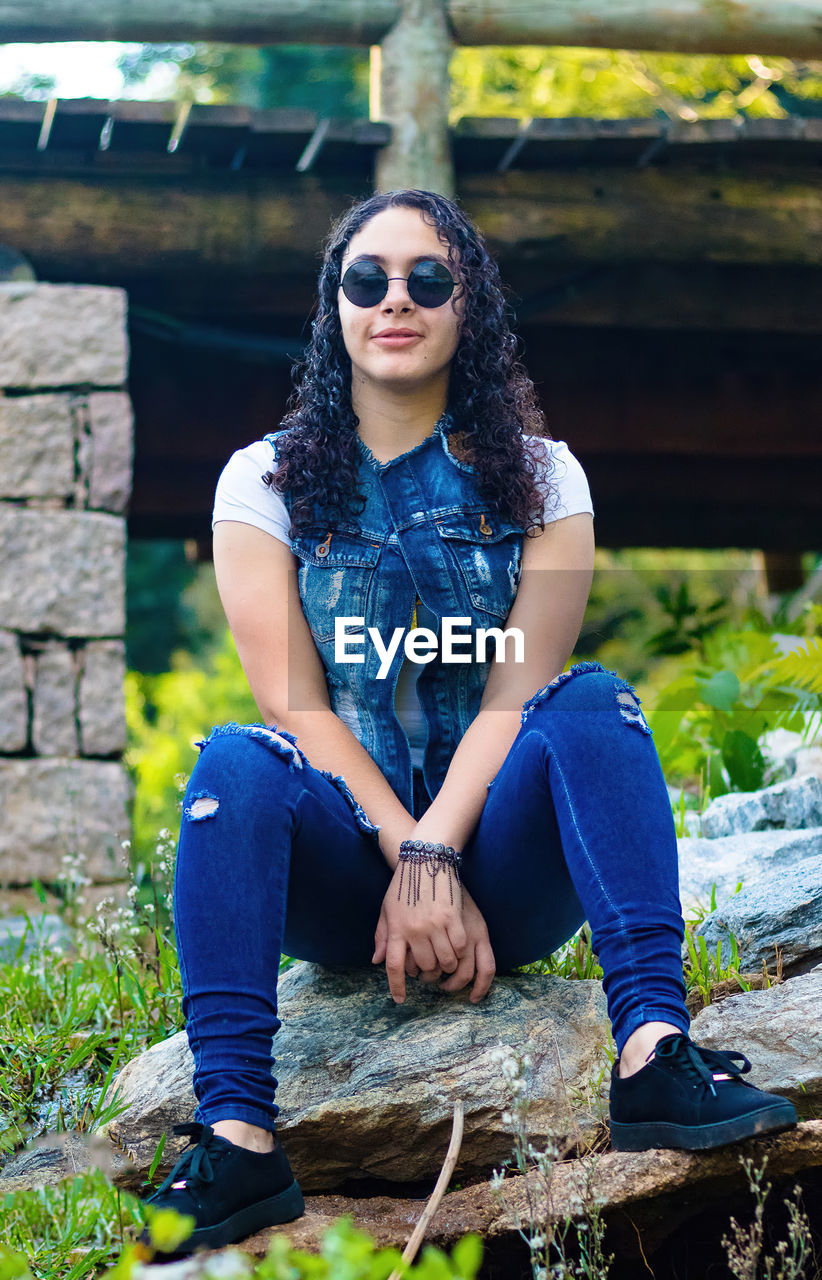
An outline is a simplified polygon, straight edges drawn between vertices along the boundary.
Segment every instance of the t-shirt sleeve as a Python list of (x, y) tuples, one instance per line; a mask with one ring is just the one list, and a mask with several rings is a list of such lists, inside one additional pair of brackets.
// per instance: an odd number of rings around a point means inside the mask
[(272, 445), (264, 439), (234, 453), (224, 468), (217, 483), (212, 518), (212, 530), (218, 521), (231, 520), (252, 525), (265, 531), (290, 546), (289, 530), (291, 522), (283, 497), (263, 483), (262, 476), (266, 471), (276, 471), (277, 465)]
[(537, 483), (544, 495), (543, 523), (546, 524), (578, 513), (590, 513), (593, 517), (594, 511), (588, 481), (583, 467), (569, 449), (565, 441), (538, 438), (543, 447), (544, 465), (538, 470)]

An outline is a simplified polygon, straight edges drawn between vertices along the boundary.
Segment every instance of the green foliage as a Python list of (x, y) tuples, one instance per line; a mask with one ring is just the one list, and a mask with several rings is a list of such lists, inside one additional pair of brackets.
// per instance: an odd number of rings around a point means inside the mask
[(755, 55), (711, 55), (572, 47), (461, 47), (455, 50), (451, 63), (452, 90), (451, 121), (464, 116), (559, 117), (587, 116), (605, 118), (658, 116), (686, 121), (741, 116), (780, 118), (790, 115), (814, 115), (822, 113), (822, 64), (780, 57), (761, 58)]
[[(115, 1071), (133, 1056), (181, 1028), (179, 977), (175, 952), (169, 939), (147, 925), (145, 914), (102, 910), (95, 915), (92, 929), (78, 931), (76, 948), (70, 954), (39, 948), (23, 959), (24, 937), (12, 963), (0, 965), (0, 1004), (5, 1011), (4, 1040), (0, 1078), (0, 1151), (9, 1151), (43, 1127), (53, 1132), (90, 1132), (113, 1117), (119, 1109), (116, 1099), (105, 1098)], [(134, 945), (140, 937), (145, 951)]]
[(680, 657), (680, 673), (661, 690), (648, 717), (665, 777), (676, 783), (704, 772), (707, 793), (713, 798), (732, 790), (749, 791), (762, 787), (767, 764), (759, 743), (765, 733), (778, 727), (806, 734), (822, 711), (822, 639), (809, 636), (796, 651), (784, 656), (772, 635), (752, 628), (740, 631), (724, 625), (702, 639), (702, 654), (694, 650)]
[(602, 980), (603, 972), (592, 946), (590, 926), (586, 921), (577, 933), (561, 947), (546, 958), (520, 967), (519, 972), (543, 974), (569, 979), (582, 980)]
[(24, 1277), (28, 1280), (79, 1280), (101, 1274), (101, 1268), (113, 1265), (125, 1243), (128, 1228), (141, 1228), (141, 1209), (136, 1198), (111, 1186), (102, 1172), (94, 1170), (56, 1185), (7, 1194), (1, 1205), (5, 1248), (0, 1245), (0, 1278)]
[[(153, 1248), (171, 1251), (189, 1233), (193, 1220), (170, 1209), (157, 1209), (111, 1186), (98, 1169), (55, 1186), (8, 1194), (2, 1206), (6, 1245), (0, 1245), (0, 1280), (74, 1280), (105, 1275), (110, 1280), (136, 1280), (147, 1253), (132, 1242), (147, 1224)], [(338, 1219), (323, 1235), (319, 1255), (292, 1248), (284, 1235), (273, 1236), (266, 1258), (256, 1261), (235, 1247), (224, 1258), (220, 1275), (265, 1280), (385, 1280), (396, 1269), (409, 1280), (474, 1280), (481, 1262), (483, 1248), (480, 1236), (469, 1234), (456, 1243), (450, 1255), (428, 1244), (416, 1265), (405, 1266), (397, 1248), (380, 1248), (368, 1234), (355, 1228), (350, 1214)], [(228, 1269), (230, 1258), (236, 1266)]]
[(129, 667), (147, 673), (167, 671), (171, 652), (196, 641), (197, 618), (185, 599), (185, 589), (197, 574), (197, 566), (187, 559), (183, 542), (161, 539), (146, 541), (130, 539), (127, 551), (126, 574), (127, 616), (126, 635), (127, 662)]
[(197, 759), (196, 740), (207, 737), (212, 726), (230, 721), (256, 722), (261, 718), (242, 670), (230, 632), (225, 627), (212, 650), (199, 659), (183, 650), (173, 654), (171, 670), (154, 676), (131, 671), (127, 674), (125, 690), (129, 746), (125, 758), (137, 785), (133, 821), (133, 847), (135, 858), (151, 862), (157, 829), (177, 830), (179, 823), (180, 788), (190, 774)]
[(175, 97), (179, 100), (209, 103), (240, 103), (256, 109), (287, 108), (314, 110), (320, 116), (359, 117), (368, 116), (369, 62), (368, 51), (349, 47), (280, 45), (274, 46), (225, 45), (212, 43), (144, 45), (128, 48), (117, 61), (127, 86), (134, 89), (160, 64), (176, 69)]

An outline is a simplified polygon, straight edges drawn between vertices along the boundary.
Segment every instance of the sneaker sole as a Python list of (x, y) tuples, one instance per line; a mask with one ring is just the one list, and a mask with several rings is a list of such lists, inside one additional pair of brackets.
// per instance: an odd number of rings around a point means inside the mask
[(689, 1126), (666, 1122), (647, 1122), (630, 1124), (610, 1121), (611, 1146), (617, 1151), (638, 1151), (661, 1148), (700, 1150), (721, 1146), (744, 1138), (787, 1130), (796, 1126), (797, 1118), (792, 1104), (787, 1104), (761, 1109), (723, 1121), (701, 1126)]
[(178, 1248), (187, 1254), (200, 1247), (214, 1248), (234, 1243), (268, 1227), (294, 1220), (305, 1213), (305, 1205), (301, 1189), (296, 1178), (290, 1186), (277, 1195), (256, 1203), (238, 1211), (222, 1222), (195, 1229), (192, 1233)]

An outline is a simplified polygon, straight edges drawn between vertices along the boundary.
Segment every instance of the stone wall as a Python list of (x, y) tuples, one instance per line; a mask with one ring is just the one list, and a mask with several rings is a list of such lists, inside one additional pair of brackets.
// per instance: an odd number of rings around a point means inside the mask
[(132, 411), (125, 385), (127, 374), (126, 294), (114, 288), (17, 282), (0, 284), (0, 815), (0, 885), (7, 887), (56, 882), (66, 857), (85, 856), (88, 875), (100, 883), (123, 877), (121, 843), (129, 833), (129, 783), (121, 758), (125, 746), (124, 671), (126, 505), (130, 494), (132, 466)]

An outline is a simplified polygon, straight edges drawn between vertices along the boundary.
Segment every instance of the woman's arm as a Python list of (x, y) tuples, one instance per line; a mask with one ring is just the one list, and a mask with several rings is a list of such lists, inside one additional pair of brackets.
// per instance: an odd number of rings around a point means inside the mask
[(301, 606), (297, 580), (298, 561), (286, 544), (264, 530), (236, 521), (218, 521), (214, 529), (214, 563), (219, 593), (247, 680), (264, 722), (290, 731), (313, 766), (342, 776), (371, 821), (380, 827), (379, 844), (390, 867), (396, 867), (400, 841), (409, 836), (415, 821), (396, 796), (379, 768), (348, 728), (330, 708), (323, 665)]
[(413, 829), (413, 838), (443, 842), (462, 849), (478, 823), (486, 799), (488, 783), (495, 777), (519, 731), (523, 703), (563, 670), (578, 640), (592, 581), (594, 558), (593, 517), (585, 512), (546, 524), (540, 536), (524, 539), (521, 581), (504, 628), (521, 628), (524, 639), (524, 662), (515, 664), (511, 640), (506, 645), (506, 662), (493, 659), (478, 713), (457, 747), (438, 795)]

